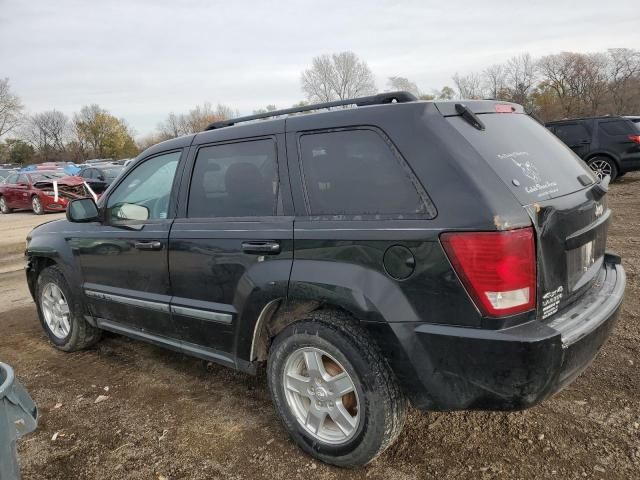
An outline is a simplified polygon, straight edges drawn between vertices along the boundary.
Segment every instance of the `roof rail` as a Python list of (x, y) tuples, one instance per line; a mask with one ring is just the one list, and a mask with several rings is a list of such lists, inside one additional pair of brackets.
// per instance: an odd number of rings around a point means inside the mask
[(295, 107), (246, 116), (214, 122), (207, 126), (205, 131), (217, 129), (234, 125), (238, 123), (290, 114), (335, 107), (340, 106), (354, 105), (359, 106), (378, 105), (396, 102), (401, 103), (409, 102), (419, 100), (412, 94), (405, 91), (398, 91), (394, 92), (387, 92), (370, 96), (355, 98)]

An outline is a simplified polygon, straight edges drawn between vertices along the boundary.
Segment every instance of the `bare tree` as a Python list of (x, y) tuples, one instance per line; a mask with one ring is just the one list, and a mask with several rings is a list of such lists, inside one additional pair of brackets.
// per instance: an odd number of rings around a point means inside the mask
[(530, 54), (526, 53), (521, 55), (513, 57), (507, 61), (505, 68), (506, 87), (511, 101), (527, 106), (536, 78), (536, 71), (535, 64)]
[(406, 91), (418, 97), (422, 95), (416, 83), (413, 82), (404, 77), (393, 76), (388, 78), (388, 84), (392, 91)]
[(19, 124), (23, 106), (20, 101), (18, 96), (12, 93), (10, 87), (8, 78), (0, 79), (0, 137), (14, 129)]
[(63, 113), (55, 110), (51, 110), (29, 116), (26, 122), (23, 131), (23, 135), (36, 149), (39, 155), (45, 159), (49, 159), (52, 155), (57, 158), (66, 151), (66, 144), (71, 140), (72, 132), (71, 124), (68, 117)]
[(640, 51), (623, 48), (609, 49), (607, 53), (608, 59), (608, 73), (612, 104), (614, 112), (618, 114), (631, 113), (636, 113), (640, 106)]
[(214, 108), (210, 102), (206, 102), (202, 105), (198, 105), (186, 114), (180, 114), (170, 113), (164, 121), (158, 124), (158, 137), (164, 140), (190, 134), (197, 133), (204, 130), (210, 123), (230, 118), (238, 114), (230, 107), (220, 104)]
[(452, 78), (457, 89), (459, 98), (474, 99), (478, 99), (483, 98), (482, 84), (480, 76), (475, 73), (471, 73), (465, 76), (460, 76), (457, 72)]
[(189, 133), (189, 127), (187, 123), (185, 115), (175, 113), (171, 112), (163, 122), (159, 123), (157, 129), (161, 138), (164, 140), (181, 136)]
[(486, 68), (482, 73), (484, 86), (483, 86), (489, 98), (500, 99), (505, 93), (506, 72), (504, 66), (500, 64), (495, 64)]
[(365, 62), (361, 60), (352, 52), (343, 52), (338, 54), (317, 56), (313, 58), (312, 67), (304, 71), (301, 76), (301, 86), (310, 102), (327, 102), (374, 94), (376, 90), (373, 74)]

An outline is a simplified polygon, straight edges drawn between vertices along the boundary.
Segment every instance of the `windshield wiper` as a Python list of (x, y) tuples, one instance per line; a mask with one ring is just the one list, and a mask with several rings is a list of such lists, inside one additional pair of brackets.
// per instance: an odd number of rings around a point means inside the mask
[(475, 128), (482, 131), (486, 128), (483, 122), (479, 119), (477, 115), (470, 110), (465, 104), (456, 103), (455, 108), (456, 112), (460, 114), (464, 120), (471, 124)]

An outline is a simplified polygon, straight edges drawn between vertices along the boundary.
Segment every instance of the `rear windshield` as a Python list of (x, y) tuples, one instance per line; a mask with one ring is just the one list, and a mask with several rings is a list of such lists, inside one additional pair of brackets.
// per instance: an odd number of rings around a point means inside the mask
[(510, 189), (519, 201), (524, 205), (565, 195), (586, 188), (577, 178), (586, 174), (593, 184), (595, 178), (590, 170), (567, 146), (540, 124), (525, 114), (484, 114), (478, 116), (486, 126), (485, 130), (478, 130), (460, 116), (447, 117), (450, 122), (475, 148), (485, 159), (494, 171)]

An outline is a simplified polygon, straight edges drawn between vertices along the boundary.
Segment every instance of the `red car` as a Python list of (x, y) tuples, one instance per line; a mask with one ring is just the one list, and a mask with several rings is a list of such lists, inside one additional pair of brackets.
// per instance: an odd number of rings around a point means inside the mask
[(14, 173), (8, 176), (0, 185), (0, 211), (6, 214), (15, 209), (25, 209), (32, 210), (34, 214), (38, 215), (48, 212), (62, 212), (66, 210), (67, 203), (71, 200), (94, 195), (82, 178), (74, 176), (67, 176), (63, 171), (34, 171), (32, 172)]

